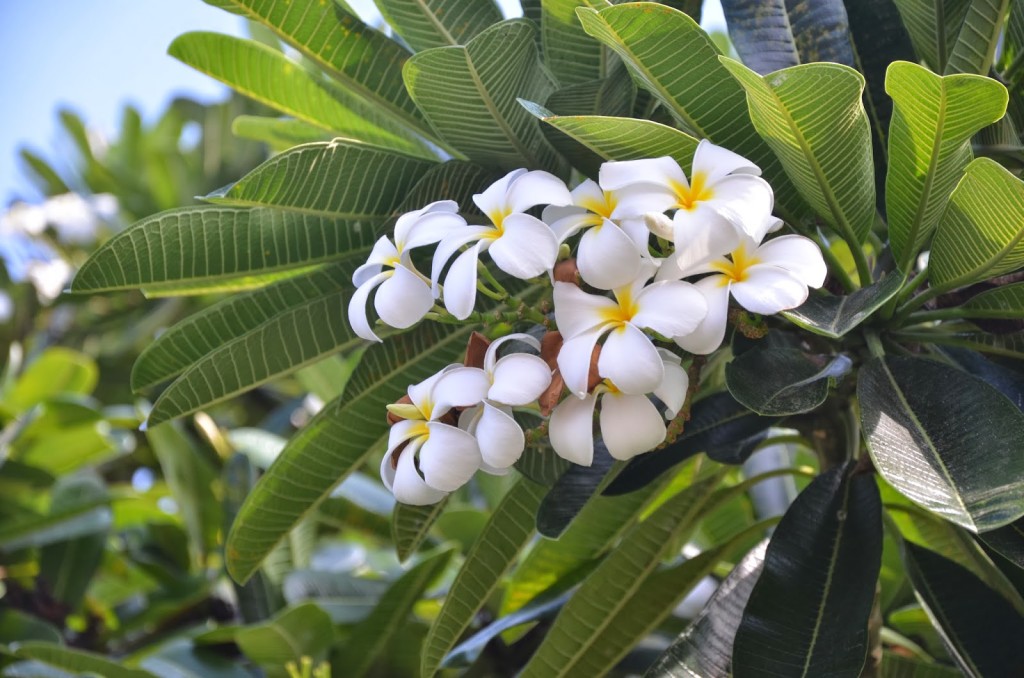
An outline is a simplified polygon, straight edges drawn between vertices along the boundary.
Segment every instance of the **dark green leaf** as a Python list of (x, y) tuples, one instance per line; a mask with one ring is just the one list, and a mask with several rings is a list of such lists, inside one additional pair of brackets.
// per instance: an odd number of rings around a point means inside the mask
[(429, 531), (446, 507), (448, 499), (446, 498), (435, 504), (424, 506), (414, 506), (395, 502), (391, 524), (391, 534), (399, 562), (404, 562), (420, 548), (428, 536)]
[(595, 441), (593, 462), (591, 466), (572, 465), (555, 483), (548, 492), (541, 504), (537, 514), (537, 529), (540, 534), (551, 539), (558, 539), (589, 500), (596, 493), (609, 481), (608, 476), (615, 462), (602, 442)]
[(528, 445), (523, 454), (514, 466), (518, 472), (537, 483), (549, 487), (553, 486), (557, 481), (570, 467), (571, 463), (555, 453), (546, 440), (542, 440), (532, 445)]
[(964, 318), (988, 318), (1003, 319), (1024, 318), (1024, 283), (1014, 283), (985, 291), (973, 297), (958, 308)]
[(842, 354), (834, 356), (808, 354), (796, 349), (758, 347), (743, 353), (727, 365), (725, 371), (727, 387), (736, 400), (758, 414), (765, 416), (785, 416), (811, 411), (823, 403), (827, 396), (831, 385), (850, 371), (852, 364), (850, 358)]
[(577, 7), (592, 7), (600, 10), (605, 4), (592, 0), (541, 0), (541, 41), (545, 64), (560, 83), (564, 85), (580, 84), (607, 76), (609, 69), (609, 56), (602, 45), (587, 34), (579, 22), (576, 13)]
[(125, 667), (119, 662), (112, 661), (99, 654), (36, 641), (19, 643), (14, 653), (17, 657), (34, 660), (58, 668), (77, 673), (90, 673), (109, 678), (154, 678), (154, 674), (147, 671)]
[(980, 533), (979, 537), (983, 542), (1020, 568), (1024, 569), (1024, 519), (1020, 519), (1015, 522), (993, 531)]
[[(223, 533), (227, 534), (233, 523), (241, 506), (257, 481), (258, 474), (257, 469), (246, 455), (237, 452), (225, 464), (222, 475), (224, 490), (224, 518)], [(280, 606), (279, 595), (273, 588), (263, 572), (258, 572), (248, 581), (242, 585), (232, 582), (238, 605), (238, 613), (245, 624), (252, 624), (268, 620)]]
[(50, 511), (44, 515), (29, 514), (15, 519), (6, 518), (0, 528), (0, 552), (10, 552), (29, 547), (42, 547), (108, 531), (112, 523), (112, 514), (109, 506), (110, 498), (102, 482), (91, 473), (84, 473), (64, 476), (55, 483), (52, 490)]
[(862, 323), (900, 291), (904, 279), (897, 274), (891, 273), (868, 287), (861, 288), (846, 296), (818, 295), (812, 296), (800, 307), (782, 313), (786, 318), (809, 331), (831, 338), (840, 338)]
[(913, 43), (917, 55), (935, 72), (943, 72), (958, 36), (972, 0), (894, 0)]

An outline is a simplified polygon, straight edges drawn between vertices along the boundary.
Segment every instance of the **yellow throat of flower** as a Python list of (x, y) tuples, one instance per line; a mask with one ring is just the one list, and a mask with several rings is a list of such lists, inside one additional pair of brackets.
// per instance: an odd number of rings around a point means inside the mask
[(691, 176), (691, 181), (689, 186), (676, 182), (672, 182), (672, 186), (676, 194), (677, 200), (676, 208), (688, 210), (694, 209), (698, 203), (712, 199), (714, 195), (714, 191), (706, 185), (707, 176), (702, 172), (696, 172)]
[(603, 200), (585, 198), (578, 205), (591, 212), (598, 217), (592, 220), (595, 225), (600, 225), (603, 219), (610, 219), (613, 212), (617, 205), (617, 201), (613, 193), (607, 191), (603, 191)]
[(497, 209), (487, 213), (488, 218), (490, 219), (495, 229), (493, 232), (485, 234), (484, 239), (496, 239), (503, 234), (503, 223), (505, 218), (511, 214), (512, 210), (506, 206), (500, 209)]
[(730, 254), (731, 259), (722, 258), (712, 263), (712, 267), (717, 271), (725, 275), (720, 284), (724, 285), (733, 282), (743, 282), (748, 277), (748, 269), (752, 266), (760, 262), (760, 260), (753, 256), (747, 250), (742, 244)]
[(632, 290), (628, 287), (623, 287), (614, 291), (617, 307), (608, 309), (601, 312), (601, 317), (604, 322), (611, 322), (616, 324), (620, 328), (631, 321), (634, 316), (639, 312), (639, 307), (632, 295)]

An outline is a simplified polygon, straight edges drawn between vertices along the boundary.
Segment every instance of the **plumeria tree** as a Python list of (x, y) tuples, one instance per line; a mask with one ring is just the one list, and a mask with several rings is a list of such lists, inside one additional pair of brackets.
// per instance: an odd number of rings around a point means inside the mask
[[(699, 25), (699, 3), (523, 2), (523, 18), (504, 19), (491, 0), (377, 1), (388, 27), (373, 30), (345, 4), (310, 0), (209, 0), (268, 27), (276, 37), (260, 42), (189, 32), (171, 44), (170, 54), (287, 116), (242, 117), (235, 130), (269, 142), (281, 152), (195, 206), (145, 218), (108, 242), (78, 271), (72, 290), (91, 294), (131, 288), (232, 294), (156, 336), (132, 370), (132, 386), (143, 393), (164, 384), (147, 416), (150, 428), (196, 413), (340, 352), (356, 365), (343, 390), (292, 436), (234, 514), (223, 555), (236, 583), (260, 582), (269, 557), (363, 466), (373, 469), (398, 501), (391, 520), (397, 554), (415, 563), (329, 654), (339, 676), (370, 673), (402, 624), (417, 617), (427, 624), (412, 645), (423, 677), (448, 669), (502, 675), (567, 676), (646, 671), (653, 676), (1016, 675), (1024, 671), (1022, 572), (1024, 497), (1024, 377), (1020, 375), (1024, 199), (1019, 164), (1024, 5), (1008, 1), (723, 1), (734, 54), (726, 56)], [(425, 550), (459, 506), (487, 505), (488, 519), (459, 544), (456, 573), (435, 598), (420, 601), (453, 552)], [(716, 590), (699, 612), (679, 612), (704, 583)], [(228, 629), (223, 644), (246, 648)]]

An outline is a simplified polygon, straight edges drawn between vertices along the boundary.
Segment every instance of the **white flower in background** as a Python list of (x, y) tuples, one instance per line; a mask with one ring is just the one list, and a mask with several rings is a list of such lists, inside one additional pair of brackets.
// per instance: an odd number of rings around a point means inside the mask
[(365, 309), (370, 295), (375, 288), (374, 306), (381, 320), (389, 326), (402, 329), (409, 327), (421, 320), (434, 304), (428, 279), (416, 270), (411, 260), (410, 251), (415, 248), (436, 243), (450, 231), (465, 226), (465, 221), (457, 213), (458, 205), (453, 201), (437, 201), (419, 210), (404, 214), (397, 220), (394, 232), (394, 244), (384, 235), (376, 242), (366, 263), (353, 273), (353, 282), (357, 288), (351, 297), (348, 308), (349, 321), (357, 336), (372, 341), (382, 341), (371, 328)]
[(481, 465), (480, 450), (476, 440), (471, 434), (455, 426), (438, 421), (454, 407), (465, 407), (479, 403), (489, 386), (485, 374), (479, 369), (453, 365), (422, 382), (409, 387), (407, 391), (411, 404), (395, 407), (404, 419), (391, 426), (388, 448), (381, 465), (381, 477), (384, 484), (400, 503), (416, 505), (434, 504), (467, 482)]
[(664, 375), (663, 361), (655, 347), (643, 330), (649, 329), (669, 338), (689, 334), (701, 323), (708, 311), (703, 295), (691, 284), (678, 281), (664, 281), (645, 286), (654, 265), (647, 262), (641, 275), (630, 284), (613, 290), (614, 299), (588, 294), (572, 284), (556, 282), (554, 286), (555, 317), (559, 329), (565, 340), (557, 357), (558, 367), (567, 387), (580, 398), (586, 394), (592, 354), (599, 340), (607, 335), (599, 356), (597, 368), (599, 376), (611, 380), (619, 391), (630, 394), (650, 393), (662, 382)]
[(497, 357), (499, 347), (509, 341), (520, 341), (539, 351), (541, 342), (527, 334), (511, 334), (496, 340), (490, 344), (484, 358), (483, 370), (489, 384), (486, 394), (478, 406), (464, 411), (459, 422), (461, 428), (476, 436), (483, 461), (482, 470), (495, 474), (502, 474), (519, 459), (525, 447), (525, 435), (514, 418), (512, 408), (529, 405), (535, 402), (550, 384), (552, 376), (549, 366), (538, 356), (524, 353), (509, 353), (500, 358)]
[(555, 266), (559, 244), (550, 228), (542, 221), (523, 212), (540, 204), (567, 205), (572, 203), (572, 197), (564, 182), (547, 172), (519, 169), (511, 172), (474, 197), (474, 202), (490, 221), (491, 225), (466, 225), (453, 231), (441, 241), (434, 255), (431, 277), (436, 298), (440, 292), (440, 277), (445, 266), (460, 248), (471, 243), (476, 243), (457, 257), (450, 267), (444, 282), (443, 298), (446, 309), (459, 319), (466, 319), (474, 309), (477, 290), (477, 268), (480, 253), (486, 250), (499, 269), (517, 278), (528, 279), (541, 275)]
[(658, 236), (672, 240), (675, 244), (681, 267), (685, 269), (693, 263), (726, 253), (735, 248), (742, 233), (760, 243), (769, 225), (764, 218), (773, 211), (774, 195), (770, 185), (760, 177), (760, 169), (746, 158), (704, 140), (699, 143), (694, 156), (689, 179), (675, 160), (669, 157), (604, 163), (600, 170), (600, 184), (605, 190), (615, 190), (619, 200), (628, 210), (651, 214), (675, 209), (670, 232), (665, 226), (658, 228), (660, 220), (648, 221)]
[(771, 240), (759, 246), (751, 239), (745, 237), (731, 255), (717, 258), (708, 263), (700, 272), (715, 271), (694, 285), (707, 299), (708, 315), (694, 332), (675, 338), (677, 344), (689, 352), (700, 354), (710, 354), (722, 344), (726, 328), (730, 293), (743, 308), (754, 313), (769, 315), (800, 306), (808, 297), (810, 287), (821, 288), (827, 274), (827, 269), (820, 250), (814, 242), (802, 236), (786, 235)]
[(43, 208), (47, 222), (56, 232), (58, 240), (63, 243), (75, 245), (87, 245), (97, 240), (99, 227), (102, 222), (113, 220), (117, 214), (118, 206), (116, 198), (109, 194), (101, 194), (89, 197), (85, 197), (75, 193), (66, 193), (49, 198), (44, 204)]
[(14, 316), (14, 306), (13, 301), (7, 292), (0, 290), (0, 325), (7, 322)]
[(578, 246), (577, 265), (581, 276), (588, 284), (600, 289), (612, 289), (630, 283), (640, 272), (642, 256), (646, 254), (649, 232), (642, 219), (643, 213), (630, 209), (631, 203), (620, 203), (614, 191), (603, 190), (596, 182), (588, 179), (572, 190), (573, 205), (569, 206), (548, 206), (543, 213), (542, 218), (550, 226), (560, 244), (576, 233), (585, 229)]
[(74, 273), (70, 265), (61, 258), (55, 258), (48, 261), (31, 261), (27, 267), (27, 278), (35, 288), (41, 303), (50, 303), (60, 295), (69, 283)]
[[(612, 458), (626, 460), (654, 448), (664, 440), (667, 431), (664, 419), (655, 404), (645, 394), (625, 394), (613, 381), (605, 379), (583, 398), (571, 394), (554, 409), (550, 418), (549, 429), (550, 442), (555, 452), (573, 463), (588, 466), (592, 465), (594, 452), (593, 417), (595, 408), (600, 405), (599, 424), (603, 440)], [(688, 377), (677, 356), (663, 349), (657, 349), (658, 358), (663, 361), (663, 377), (659, 385), (651, 391), (665, 406), (665, 418), (673, 418), (682, 406), (688, 386)]]

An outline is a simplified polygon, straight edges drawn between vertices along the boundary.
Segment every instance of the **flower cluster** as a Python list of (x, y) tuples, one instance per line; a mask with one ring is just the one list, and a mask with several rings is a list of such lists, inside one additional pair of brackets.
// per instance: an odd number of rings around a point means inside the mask
[[(502, 315), (503, 322), (543, 323), (543, 341), (526, 334), (510, 334), (492, 342), (481, 360), (451, 366), (409, 389), (407, 398), (389, 407), (393, 428), (381, 471), (385, 483), (402, 503), (433, 504), (468, 481), (477, 470), (502, 474), (524, 453), (526, 436), (514, 416), (516, 409), (550, 417), (546, 425), (553, 451), (576, 464), (590, 465), (594, 452), (594, 414), (608, 453), (620, 460), (654, 449), (666, 439), (669, 421), (682, 410), (691, 385), (682, 358), (714, 352), (725, 338), (730, 297), (749, 312), (771, 315), (803, 304), (811, 287), (821, 287), (827, 272), (816, 243), (797, 234), (764, 239), (784, 225), (772, 215), (774, 194), (754, 163), (703, 140), (696, 150), (689, 177), (672, 157), (604, 163), (597, 182), (588, 179), (571, 191), (559, 178), (542, 171), (515, 170), (473, 198), (485, 223), (469, 223), (452, 200), (436, 202), (398, 218), (393, 241), (383, 236), (352, 279), (357, 288), (349, 304), (350, 323), (357, 336), (380, 342), (366, 314), (371, 294), (380, 324), (404, 330), (425, 318), (458, 323), (478, 323), (486, 317), (475, 313), (478, 291), (507, 308), (529, 308), (533, 314)], [(549, 301), (519, 302), (500, 281), (536, 279), (552, 286)], [(415, 267), (412, 250), (434, 246), (429, 278)], [(553, 302), (553, 319), (536, 311)], [(528, 350), (497, 355), (514, 343)], [(480, 260), (486, 251), (496, 272)]]

